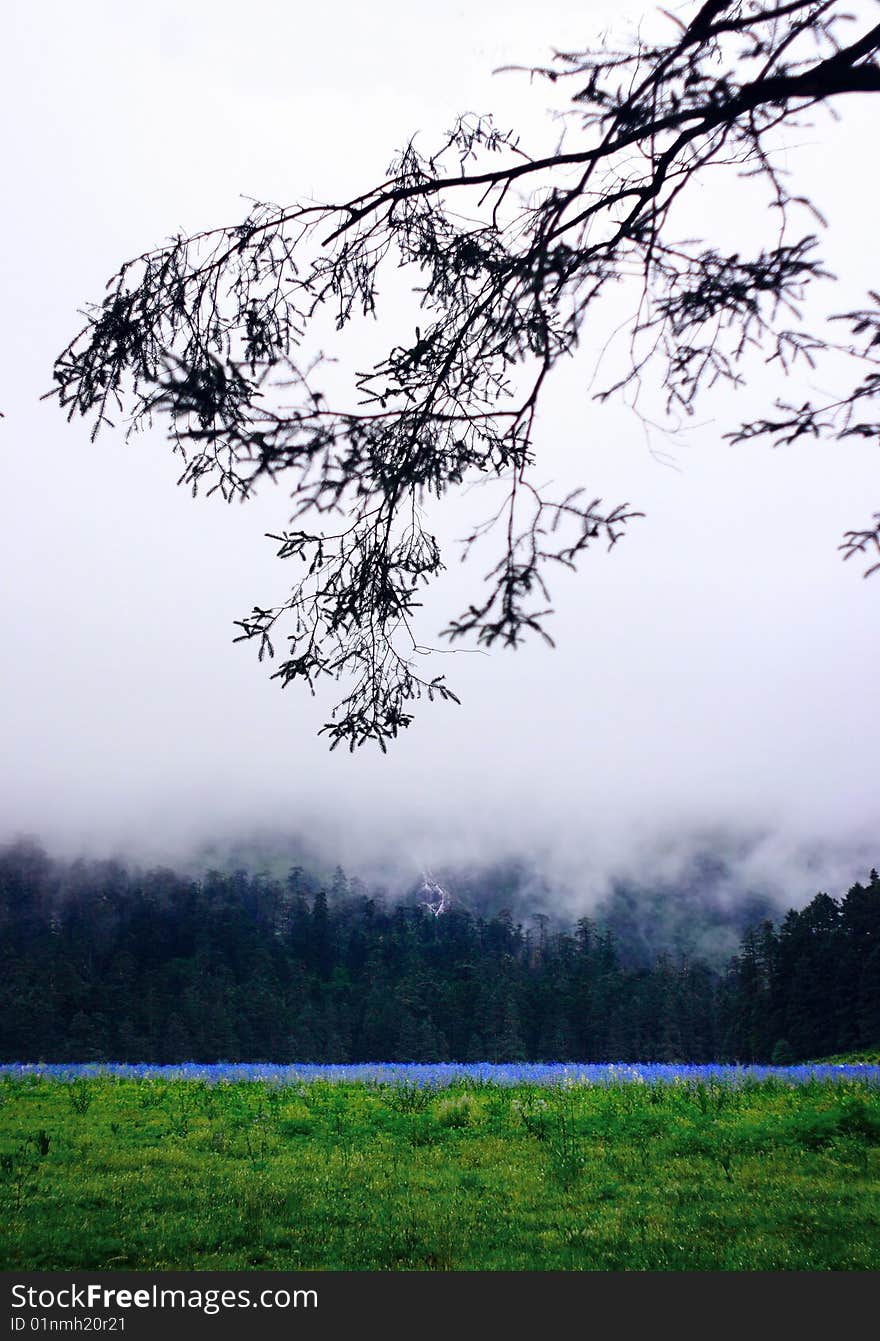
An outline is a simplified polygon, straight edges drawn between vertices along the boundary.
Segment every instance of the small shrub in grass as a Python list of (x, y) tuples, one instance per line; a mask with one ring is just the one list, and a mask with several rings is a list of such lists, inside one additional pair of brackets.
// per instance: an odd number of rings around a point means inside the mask
[(279, 1132), (282, 1137), (287, 1140), (303, 1137), (308, 1137), (314, 1130), (314, 1119), (307, 1109), (295, 1110), (289, 1112), (279, 1123)]
[(427, 1087), (421, 1086), (415, 1083), (403, 1082), (388, 1087), (388, 1102), (395, 1111), (402, 1113), (424, 1112), (428, 1107), (432, 1098), (432, 1091)]
[(92, 1102), (93, 1093), (91, 1084), (84, 1077), (69, 1081), (67, 1091), (68, 1099), (74, 1112), (83, 1116), (88, 1110)]
[(424, 1114), (411, 1114), (405, 1116), (398, 1129), (400, 1135), (403, 1135), (410, 1145), (415, 1148), (433, 1145), (437, 1138), (436, 1128)]
[(212, 1153), (218, 1155), (225, 1157), (229, 1152), (230, 1148), (230, 1142), (228, 1133), (222, 1128), (217, 1127), (211, 1131), (209, 1142), (209, 1148)]
[(527, 1090), (524, 1094), (514, 1099), (511, 1104), (511, 1109), (530, 1135), (540, 1141), (545, 1141), (550, 1130), (551, 1116), (546, 1097)]
[(587, 1166), (587, 1155), (582, 1143), (567, 1134), (548, 1144), (547, 1151), (547, 1169), (549, 1178), (564, 1190), (569, 1190), (583, 1175)]
[(189, 1133), (193, 1112), (192, 1108), (191, 1095), (184, 1086), (179, 1086), (169, 1094), (167, 1104), (162, 1105), (166, 1108), (170, 1134), (183, 1140)]
[(138, 1090), (138, 1101), (141, 1108), (146, 1110), (161, 1106), (168, 1092), (168, 1086), (150, 1080), (146, 1080), (139, 1083)]
[(36, 1181), (42, 1161), (47, 1157), (51, 1142), (47, 1132), (41, 1128), (37, 1133), (27, 1135), (14, 1150), (0, 1154), (0, 1184), (15, 1213), (20, 1212)]
[(738, 1124), (736, 1131), (737, 1144), (741, 1150), (760, 1153), (787, 1147), (810, 1151), (821, 1151), (842, 1141), (858, 1144), (865, 1148), (880, 1144), (880, 1115), (859, 1098), (852, 1097), (837, 1104), (823, 1108), (809, 1106), (795, 1112), (771, 1117), (763, 1116)]
[(455, 1129), (467, 1127), (475, 1118), (477, 1111), (477, 1105), (472, 1095), (466, 1092), (445, 1098), (439, 1101), (434, 1109), (437, 1122), (444, 1128)]
[(869, 1108), (863, 1099), (854, 1097), (844, 1101), (840, 1108), (839, 1125), (841, 1132), (848, 1136), (861, 1139), (868, 1145), (880, 1145), (880, 1114)]
[(587, 1165), (587, 1150), (585, 1140), (577, 1132), (575, 1105), (571, 1095), (560, 1096), (550, 1107), (543, 1137), (546, 1150), (548, 1175), (551, 1179), (565, 1190), (569, 1189), (582, 1177)]
[(699, 1083), (691, 1088), (691, 1093), (695, 1099), (700, 1112), (705, 1115), (711, 1112), (718, 1113), (722, 1112), (729, 1104), (733, 1091), (722, 1084), (715, 1082), (711, 1082), (707, 1084)]

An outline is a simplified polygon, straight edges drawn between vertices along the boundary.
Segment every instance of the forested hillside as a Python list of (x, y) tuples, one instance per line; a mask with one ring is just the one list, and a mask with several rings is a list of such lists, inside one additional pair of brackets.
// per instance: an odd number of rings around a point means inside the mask
[[(115, 862), (59, 862), (33, 842), (19, 841), (0, 850), (0, 1061), (147, 1061), (570, 1060), (791, 1061), (877, 1045), (880, 1035), (880, 881), (875, 870), (838, 900), (823, 893), (776, 925), (767, 920), (746, 932), (738, 952), (724, 969), (683, 955), (634, 956), (608, 925), (585, 918), (561, 928), (540, 915), (527, 928), (504, 909), (482, 917), (454, 901), (440, 917), (415, 902), (390, 903), (338, 869), (328, 881), (296, 866), (283, 880), (260, 874), (210, 872), (198, 880), (167, 870), (139, 871)], [(651, 943), (641, 908), (641, 939)]]

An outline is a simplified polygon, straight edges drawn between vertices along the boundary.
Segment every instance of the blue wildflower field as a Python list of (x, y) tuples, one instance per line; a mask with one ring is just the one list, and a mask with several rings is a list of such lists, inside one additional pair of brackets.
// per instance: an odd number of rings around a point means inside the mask
[(655, 1084), (712, 1084), (733, 1085), (769, 1081), (793, 1086), (818, 1081), (857, 1081), (880, 1086), (880, 1065), (807, 1063), (789, 1066), (712, 1064), (644, 1063), (381, 1063), (336, 1064), (204, 1063), (184, 1062), (172, 1065), (114, 1063), (62, 1064), (22, 1063), (0, 1065), (0, 1074), (12, 1077), (39, 1076), (60, 1080), (105, 1076), (133, 1079), (200, 1081), (207, 1084), (251, 1082), (288, 1086), (316, 1081), (378, 1085), (412, 1085), (437, 1089), (466, 1082), (504, 1086), (616, 1085), (628, 1083)]

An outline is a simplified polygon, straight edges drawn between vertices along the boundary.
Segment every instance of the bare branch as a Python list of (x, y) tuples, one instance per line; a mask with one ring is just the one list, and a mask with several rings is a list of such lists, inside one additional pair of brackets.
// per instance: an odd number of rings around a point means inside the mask
[[(547, 379), (560, 359), (572, 355), (610, 285), (632, 280), (630, 364), (599, 398), (633, 388), (654, 368), (671, 413), (691, 413), (701, 392), (718, 381), (737, 384), (746, 351), (756, 349), (787, 370), (829, 352), (851, 355), (867, 370), (858, 386), (830, 404), (786, 405), (727, 436), (792, 442), (806, 435), (880, 437), (874, 402), (880, 388), (878, 304), (848, 315), (848, 343), (803, 328), (799, 309), (811, 282), (828, 279), (813, 232), (792, 232), (803, 210), (822, 222), (814, 203), (791, 191), (773, 156), (779, 130), (849, 93), (880, 93), (880, 25), (854, 31), (838, 0), (707, 0), (687, 22), (673, 18), (670, 40), (564, 53), (529, 73), (574, 87), (564, 114), (575, 128), (575, 147), (552, 155), (534, 155), (488, 117), (462, 116), (432, 154), (409, 142), (380, 183), (343, 204), (254, 205), (241, 224), (173, 239), (122, 267), (56, 364), (54, 396), (68, 413), (90, 417), (94, 433), (122, 413), (129, 433), (162, 417), (183, 463), (180, 483), (246, 501), (265, 478), (284, 482), (291, 501), (289, 529), (274, 535), (280, 558), (292, 561), (298, 573), (287, 599), (239, 620), (240, 639), (255, 643), (260, 658), (276, 656), (279, 682), (342, 680), (346, 695), (323, 728), (333, 745), (387, 742), (412, 721), (412, 703), (421, 696), (455, 699), (442, 678), (417, 672), (425, 651), (414, 631), (421, 594), (445, 568), (438, 543), (427, 527), (425, 506), (480, 478), (505, 483), (505, 503), (467, 538), (466, 549), (497, 536), (498, 552), (483, 590), (445, 630), (447, 638), (516, 647), (528, 635), (550, 640), (550, 573), (575, 565), (594, 541), (614, 545), (639, 513), (625, 504), (606, 507), (581, 489), (553, 502), (533, 484), (536, 416)], [(746, 256), (671, 235), (673, 211), (690, 186), (713, 167), (748, 175), (766, 189), (775, 234), (756, 255)], [(347, 393), (319, 350), (329, 316), (337, 332), (381, 312), (379, 277), (400, 269), (411, 279), (415, 328), (353, 376)], [(845, 555), (871, 550), (877, 531), (847, 532)]]

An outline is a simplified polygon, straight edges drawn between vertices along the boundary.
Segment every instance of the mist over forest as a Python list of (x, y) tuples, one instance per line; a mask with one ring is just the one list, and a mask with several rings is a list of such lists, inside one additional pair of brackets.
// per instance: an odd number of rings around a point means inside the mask
[[(734, 952), (743, 931), (765, 918), (776, 916), (787, 903), (803, 904), (818, 891), (810, 887), (808, 872), (800, 872), (800, 889), (791, 897), (791, 884), (751, 875), (745, 863), (751, 845), (728, 845), (726, 852), (701, 849), (680, 853), (677, 870), (663, 851), (644, 852), (640, 871), (621, 863), (619, 873), (592, 868), (587, 854), (581, 869), (570, 859), (564, 863), (550, 853), (503, 854), (433, 862), (419, 866), (392, 850), (386, 862), (337, 860), (326, 844), (266, 834), (227, 843), (209, 843), (197, 849), (181, 864), (198, 877), (213, 868), (259, 872), (282, 879), (292, 866), (302, 865), (327, 884), (340, 864), (353, 874), (358, 884), (392, 903), (411, 903), (428, 877), (447, 891), (448, 907), (456, 907), (478, 917), (490, 918), (505, 912), (530, 930), (544, 923), (558, 930), (586, 915), (597, 919), (617, 936), (631, 962), (648, 965), (660, 954), (696, 955), (718, 966)], [(867, 870), (871, 863), (854, 864), (854, 873)]]
[(294, 867), (307, 870), (317, 886), (331, 887), (335, 871), (342, 869), (357, 888), (394, 905), (412, 903), (428, 875), (447, 890), (450, 905), (479, 918), (506, 913), (529, 930), (543, 923), (559, 930), (585, 916), (598, 921), (617, 937), (629, 963), (647, 966), (660, 954), (693, 956), (719, 968), (736, 952), (742, 933), (766, 919), (779, 920), (789, 908), (801, 909), (818, 893), (846, 889), (878, 863), (878, 846), (863, 833), (838, 844), (776, 831), (717, 825), (663, 834), (632, 826), (627, 839), (585, 827), (574, 832), (562, 822), (556, 835), (506, 837), (489, 823), (480, 835), (442, 823), (419, 830), (377, 814), (372, 823), (370, 798), (360, 812), (320, 818), (300, 827), (250, 819), (213, 828), (209, 837), (193, 823), (144, 828), (140, 834), (63, 833), (49, 825), (0, 836), (3, 851), (13, 851), (22, 843), (44, 850), (52, 860), (72, 869), (83, 861), (92, 870), (108, 862), (135, 874), (163, 868), (197, 881), (216, 871), (283, 882)]
[(257, 862), (241, 845), (197, 873), (163, 866), (146, 870), (114, 860), (52, 858), (34, 839), (19, 838), (0, 850), (0, 1060), (61, 1062), (262, 1060), (286, 1062), (536, 1060), (798, 1061), (874, 1046), (880, 1034), (880, 880), (874, 867), (846, 890), (814, 893), (800, 910), (781, 911), (766, 895), (744, 889), (732, 899), (726, 862), (704, 853), (677, 889), (646, 868), (641, 884), (618, 882), (590, 914), (567, 919), (546, 877), (514, 859), (460, 873), (431, 872), (393, 891), (342, 870), (289, 862), (278, 843)]
[(480, 837), (438, 830), (413, 837), (376, 822), (377, 836), (325, 823), (297, 833), (253, 825), (236, 837), (228, 835), (172, 847), (163, 860), (154, 848), (118, 852), (121, 861), (171, 865), (199, 877), (211, 869), (250, 871), (283, 879), (292, 866), (301, 865), (328, 881), (337, 865), (391, 902), (410, 900), (428, 872), (448, 890), (453, 903), (476, 916), (493, 916), (505, 910), (528, 928), (544, 917), (554, 928), (572, 924), (584, 916), (599, 919), (621, 937), (631, 958), (648, 964), (658, 953), (695, 954), (717, 965), (733, 954), (744, 930), (766, 918), (778, 918), (790, 907), (801, 908), (818, 892), (846, 889), (877, 863), (878, 846), (865, 835), (839, 844), (812, 842), (783, 833), (716, 826), (664, 835), (634, 826), (625, 838), (560, 823), (558, 833), (520, 842), (490, 830)]

